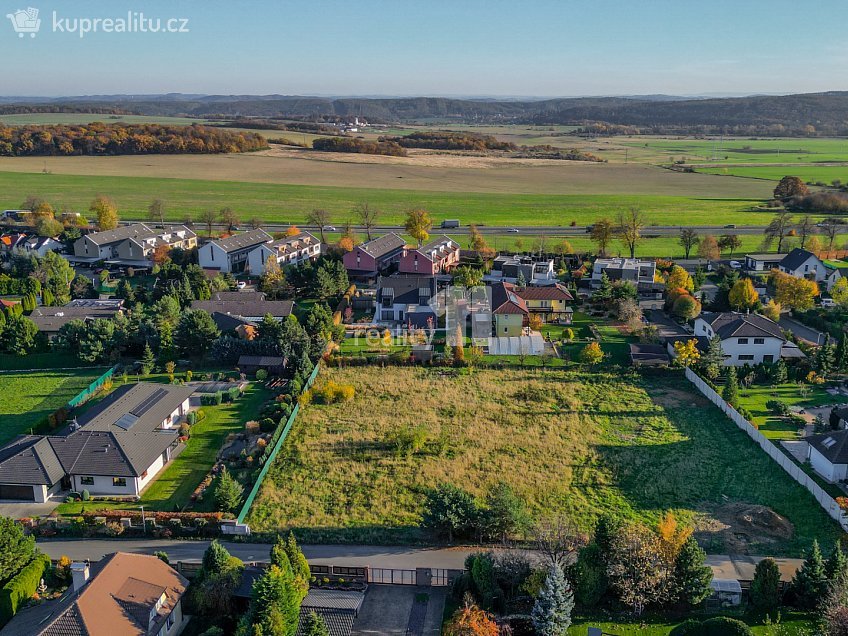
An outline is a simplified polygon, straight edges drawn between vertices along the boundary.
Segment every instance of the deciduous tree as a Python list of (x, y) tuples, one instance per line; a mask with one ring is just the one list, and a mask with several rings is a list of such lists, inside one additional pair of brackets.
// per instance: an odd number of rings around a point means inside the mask
[(429, 232), (432, 227), (432, 220), (428, 211), (420, 208), (416, 208), (407, 212), (405, 223), (405, 231), (417, 241), (419, 248), (429, 237)]
[(684, 251), (685, 259), (689, 259), (691, 250), (701, 241), (697, 232), (694, 228), (683, 228), (680, 232), (678, 243), (683, 247)]
[(31, 561), (35, 553), (35, 538), (31, 535), (25, 535), (21, 526), (11, 518), (0, 517), (0, 580), (6, 581)]
[(759, 296), (756, 291), (750, 278), (740, 278), (733, 286), (730, 290), (728, 298), (731, 307), (737, 311), (743, 311), (753, 309), (759, 302)]
[(604, 358), (604, 354), (598, 342), (594, 341), (584, 346), (579, 355), (579, 360), (581, 363), (593, 366), (601, 362)]
[(148, 218), (152, 221), (158, 221), (163, 225), (165, 222), (166, 205), (164, 201), (160, 199), (154, 199), (148, 207)]
[(642, 231), (647, 223), (646, 218), (643, 212), (637, 208), (631, 207), (628, 211), (619, 213), (617, 220), (619, 237), (622, 242), (629, 251), (630, 258), (635, 258), (635, 252), (637, 245), (642, 241)]
[(330, 225), (331, 221), (330, 213), (326, 210), (318, 208), (320, 209), (314, 209), (307, 214), (306, 219), (307, 223), (316, 226), (319, 231), (321, 243), (325, 243), (325, 227)]
[(802, 179), (796, 176), (784, 176), (775, 188), (773, 194), (775, 199), (783, 200), (798, 196), (805, 196), (809, 194), (809, 189)]
[(91, 204), (89, 210), (96, 218), (97, 225), (100, 231), (107, 231), (117, 228), (119, 220), (117, 206), (109, 197), (103, 196), (98, 196)]
[(599, 256), (606, 256), (607, 249), (614, 236), (615, 232), (614, 223), (609, 219), (603, 218), (596, 221), (592, 227), (590, 234), (591, 240), (597, 244)]
[(715, 237), (711, 235), (705, 235), (701, 240), (698, 247), (698, 254), (700, 258), (708, 260), (717, 260), (720, 256), (720, 247)]
[(675, 361), (683, 367), (688, 367), (697, 363), (701, 356), (697, 348), (697, 340), (693, 338), (684, 342), (682, 341), (675, 341), (673, 346), (676, 356)]
[(370, 206), (368, 202), (362, 202), (355, 209), (355, 213), (361, 226), (365, 229), (368, 241), (372, 240), (372, 232), (381, 213), (378, 209)]
[(770, 222), (764, 231), (763, 247), (770, 248), (776, 239), (777, 241), (777, 253), (783, 252), (784, 240), (792, 228), (793, 219), (789, 212), (783, 211), (777, 214)]
[(742, 246), (742, 242), (738, 235), (734, 234), (727, 234), (721, 236), (718, 241), (719, 249), (728, 251), (731, 259), (735, 250)]

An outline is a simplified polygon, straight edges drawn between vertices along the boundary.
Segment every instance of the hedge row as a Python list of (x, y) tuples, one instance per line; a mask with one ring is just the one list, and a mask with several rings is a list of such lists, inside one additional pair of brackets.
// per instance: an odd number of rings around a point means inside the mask
[(49, 556), (42, 554), (37, 554), (34, 559), (0, 589), (0, 624), (5, 624), (15, 615), (19, 607), (34, 596), (46, 570), (50, 567), (51, 563)]
[[(173, 519), (179, 519), (182, 521), (193, 521), (197, 519), (203, 519), (208, 522), (219, 522), (223, 519), (232, 515), (226, 515), (221, 512), (211, 512), (207, 513), (193, 512), (145, 512), (143, 517), (147, 520), (154, 519), (157, 523), (164, 524), (169, 522)], [(93, 524), (96, 517), (101, 517), (106, 518), (107, 522), (114, 521), (118, 521), (122, 518), (126, 518), (141, 521), (142, 515), (141, 511), (119, 510), (99, 510), (101, 511), (87, 512), (82, 515), (87, 524)]]
[(346, 291), (338, 305), (336, 310), (333, 314), (333, 324), (337, 326), (341, 324), (344, 311), (351, 305), (352, 298), (356, 291), (356, 284), (351, 284), (347, 291)]

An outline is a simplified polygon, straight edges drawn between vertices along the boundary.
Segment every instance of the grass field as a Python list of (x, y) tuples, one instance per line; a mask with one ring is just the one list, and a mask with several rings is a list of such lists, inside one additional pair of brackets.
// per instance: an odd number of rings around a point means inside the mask
[[(247, 520), (255, 531), (299, 528), (310, 541), (336, 540), (369, 542), (422, 540), (418, 525), (423, 492), (436, 484), (450, 480), (480, 496), (499, 479), (508, 479), (535, 515), (562, 509), (584, 528), (602, 511), (653, 523), (668, 508), (695, 522), (712, 553), (728, 547), (713, 520), (727, 518), (727, 506), (741, 503), (767, 505), (794, 523), (794, 536), (779, 539), (724, 525), (749, 536), (746, 549), (754, 553), (796, 554), (816, 536), (829, 546), (839, 531), (809, 494), (787, 476), (716, 409), (674, 375), (650, 381), (601, 373), (547, 371), (476, 371), (469, 375), (447, 377), (439, 370), (362, 367), (326, 371), (333, 380), (356, 386), (355, 402), (331, 406), (313, 405), (304, 410), (263, 486)], [(425, 425), (430, 438), (423, 451), (410, 457), (397, 455), (391, 442), (397, 429)]]
[(0, 445), (5, 444), (18, 434), (27, 432), (51, 413), (63, 406), (104, 372), (105, 368), (86, 369), (62, 371), (23, 371), (0, 374)]
[(770, 400), (778, 400), (790, 406), (814, 407), (829, 404), (835, 404), (839, 402), (839, 398), (831, 395), (819, 386), (805, 386), (808, 392), (805, 396), (799, 389), (798, 385), (790, 383), (776, 386), (754, 386), (749, 389), (740, 389), (739, 405), (750, 411), (754, 423), (767, 438), (777, 441), (785, 439), (798, 439), (798, 428), (787, 423), (781, 418), (773, 416), (766, 406), (766, 402)]
[[(619, 636), (667, 636), (675, 626), (683, 621), (647, 615), (638, 619), (610, 621), (605, 617), (585, 617), (576, 616), (568, 632), (569, 636), (587, 636), (589, 627), (600, 627), (604, 634)], [(752, 627), (753, 633), (757, 636), (809, 636), (816, 633), (817, 622), (815, 615), (796, 612), (783, 607), (780, 618), (779, 625), (775, 625), (776, 617), (772, 616), (772, 624), (766, 624), (763, 616), (755, 615), (733, 615), (733, 617), (742, 620)]]
[[(589, 224), (604, 216), (614, 217), (617, 212), (635, 206), (644, 210), (650, 222), (657, 224), (743, 224), (766, 225), (772, 216), (770, 212), (753, 210), (761, 201), (754, 199), (693, 198), (684, 196), (593, 194), (562, 195), (431, 191), (317, 186), (190, 179), (31, 174), (0, 172), (0, 206), (17, 207), (29, 195), (37, 195), (60, 207), (67, 204), (71, 209), (86, 210), (97, 194), (107, 194), (115, 200), (125, 219), (147, 219), (147, 206), (155, 198), (162, 198), (168, 207), (167, 218), (178, 221), (197, 216), (203, 210), (231, 207), (246, 220), (255, 216), (269, 222), (300, 223), (313, 208), (324, 208), (331, 212), (334, 222), (341, 224), (352, 218), (355, 206), (364, 201), (382, 210), (381, 223), (401, 224), (407, 210), (417, 206), (427, 208), (436, 220), (455, 217), (464, 224), (501, 225), (550, 225)], [(724, 177), (708, 177), (721, 182)]]
[(829, 184), (834, 180), (840, 180), (844, 183), (848, 181), (848, 166), (822, 166), (808, 165), (800, 166), (794, 165), (777, 167), (767, 166), (737, 166), (698, 168), (699, 172), (710, 174), (735, 176), (756, 179), (778, 181), (784, 176), (789, 175), (797, 176), (806, 182), (821, 182)]

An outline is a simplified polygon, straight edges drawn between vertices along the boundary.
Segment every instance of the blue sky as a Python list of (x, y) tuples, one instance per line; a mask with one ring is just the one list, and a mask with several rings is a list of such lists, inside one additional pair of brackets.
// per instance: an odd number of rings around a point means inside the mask
[[(230, 94), (558, 96), (661, 93), (674, 94), (782, 93), (848, 89), (848, 34), (843, 2), (825, 0), (800, 3), (788, 0), (586, 0), (308, 0), (249, 1), (191, 0), (0, 0), (0, 95), (61, 95), (170, 92)], [(120, 18), (132, 11), (156, 18), (187, 18), (189, 33), (64, 33), (54, 31), (54, 10), (59, 21), (77, 18)], [(39, 8), (42, 25), (37, 37), (18, 37), (6, 15), (31, 6)]]

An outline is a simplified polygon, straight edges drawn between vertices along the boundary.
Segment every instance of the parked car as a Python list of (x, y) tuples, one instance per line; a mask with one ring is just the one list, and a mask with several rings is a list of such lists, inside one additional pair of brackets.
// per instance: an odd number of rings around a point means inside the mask
[(742, 268), (742, 264), (740, 261), (732, 260), (729, 262), (729, 266), (733, 269), (740, 269)]
[(823, 308), (832, 308), (836, 306), (836, 304), (833, 298), (822, 298), (820, 302), (820, 306)]
[(237, 284), (237, 289), (242, 290), (246, 288), (247, 286), (247, 282), (245, 281), (238, 281)]

